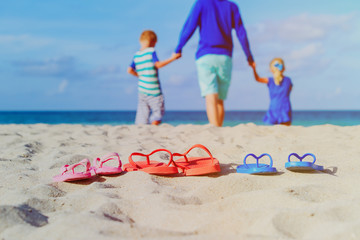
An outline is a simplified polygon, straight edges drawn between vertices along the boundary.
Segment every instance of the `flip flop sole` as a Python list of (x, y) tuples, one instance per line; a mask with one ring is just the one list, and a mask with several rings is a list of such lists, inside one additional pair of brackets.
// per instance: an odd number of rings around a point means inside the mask
[(74, 181), (90, 179), (92, 177), (91, 173), (85, 173), (83, 174), (68, 174), (60, 175), (53, 177), (53, 181), (56, 182), (65, 182)]
[(124, 167), (124, 171), (130, 172), (131, 171), (141, 171), (154, 175), (169, 175), (175, 174), (179, 173), (177, 167), (173, 166), (168, 166), (165, 164), (160, 162), (152, 161), (151, 160), (150, 165), (145, 161), (140, 161), (135, 163), (138, 166), (134, 166), (131, 164), (125, 164)]
[(239, 165), (237, 168), (237, 172), (239, 173), (243, 173), (255, 175), (270, 175), (275, 174), (277, 173), (277, 169), (266, 164), (249, 164), (245, 165)]
[(103, 167), (95, 169), (93, 170), (95, 171), (97, 175), (113, 175), (122, 173), (123, 171), (121, 167), (119, 168), (113, 167), (109, 167), (103, 166)]
[(288, 170), (298, 172), (305, 172), (318, 171), (322, 171), (324, 170), (323, 166), (316, 165), (310, 162), (286, 162), (285, 164), (285, 168)]
[(213, 162), (211, 158), (197, 157), (192, 157), (187, 159), (189, 160), (187, 162), (184, 158), (174, 161), (175, 165), (183, 170), (185, 175), (187, 176), (191, 176), (204, 175), (219, 172), (221, 171), (220, 167), (219, 162), (215, 157)]

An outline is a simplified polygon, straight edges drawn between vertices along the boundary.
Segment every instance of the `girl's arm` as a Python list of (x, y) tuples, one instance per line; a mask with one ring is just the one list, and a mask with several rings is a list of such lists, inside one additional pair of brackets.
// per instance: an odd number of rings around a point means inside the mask
[(175, 53), (168, 59), (163, 61), (159, 61), (155, 62), (155, 67), (158, 69), (163, 67), (174, 61), (180, 57), (182, 55), (176, 54)]
[(256, 66), (254, 62), (252, 66), (252, 67), (254, 74), (255, 80), (261, 83), (266, 83), (266, 85), (269, 81), (268, 78), (261, 78), (258, 74), (256, 70)]
[(131, 67), (128, 67), (128, 68), (127, 72), (132, 75), (136, 77), (138, 77), (138, 75), (136, 71)]

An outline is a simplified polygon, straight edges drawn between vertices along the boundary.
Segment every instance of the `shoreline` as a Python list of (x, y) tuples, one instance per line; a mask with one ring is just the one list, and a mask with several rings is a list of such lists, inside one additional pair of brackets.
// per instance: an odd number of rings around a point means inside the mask
[[(0, 125), (0, 180), (0, 239), (55, 239), (74, 238), (75, 234), (77, 239), (111, 239), (115, 238), (132, 239), (223, 239), (354, 239), (360, 236), (360, 191), (355, 183), (359, 180), (360, 163), (357, 159), (360, 154), (360, 126), (345, 126), (323, 125), (306, 127), (300, 126), (258, 126), (252, 123), (220, 128), (207, 125), (185, 125), (173, 126), (165, 123), (159, 126), (112, 125), (74, 125), (20, 124)], [(142, 172), (130, 172), (111, 177), (103, 176), (75, 183), (52, 183), (52, 176), (59, 174), (61, 166), (77, 162), (84, 158), (102, 157), (110, 152), (118, 152), (123, 164), (128, 163), (128, 156), (133, 152), (149, 153), (157, 148), (165, 148), (173, 152), (184, 152), (196, 143), (204, 144), (220, 162), (221, 173), (207, 176), (185, 177), (180, 174), (172, 177), (153, 176)], [(266, 152), (270, 154), (279, 173), (273, 176), (254, 176), (236, 173), (236, 166), (242, 163), (246, 154), (251, 153), (259, 155)], [(288, 156), (292, 151), (301, 155), (308, 152), (316, 154), (316, 163), (325, 167), (325, 171), (312, 174), (290, 172), (284, 166)], [(204, 152), (195, 150), (192, 154), (204, 156)]]
[[(105, 111), (101, 112), (95, 111), (46, 111), (38, 112), (34, 111), (22, 112), (0, 112), (0, 124), (35, 124), (39, 123), (48, 124), (72, 124), (109, 125), (113, 126), (122, 125), (134, 125), (136, 111)], [(329, 124), (340, 126), (353, 126), (360, 125), (360, 111), (293, 111), (293, 126), (311, 126)], [(205, 111), (166, 111), (163, 121), (164, 124), (170, 124), (176, 126), (184, 124), (204, 125), (208, 124), (207, 116)], [(234, 127), (240, 124), (244, 124), (253, 123), (260, 126), (267, 126), (262, 120), (266, 111), (227, 111), (225, 117), (224, 126), (229, 126)]]

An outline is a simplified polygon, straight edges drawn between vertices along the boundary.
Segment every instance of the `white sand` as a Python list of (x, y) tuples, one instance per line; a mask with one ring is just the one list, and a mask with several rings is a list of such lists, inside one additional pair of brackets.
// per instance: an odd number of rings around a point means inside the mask
[[(185, 125), (176, 127), (165, 124), (159, 127), (147, 126), (117, 126), (41, 125), (0, 125), (1, 152), (0, 156), (0, 240), (35, 239), (167, 239), (360, 239), (360, 127), (340, 127), (328, 125), (311, 127), (256, 126), (252, 124), (221, 128), (206, 126)], [(221, 164), (222, 174), (199, 177), (159, 177), (140, 172), (130, 172), (114, 177), (98, 177), (78, 183), (52, 183), (52, 176), (59, 174), (61, 165), (76, 163), (84, 158), (100, 157), (110, 152), (118, 152), (124, 165), (128, 160), (128, 155), (137, 151), (148, 153), (157, 148), (166, 148), (173, 152), (183, 152), (198, 142), (208, 147)], [(246, 153), (259, 154), (269, 152), (274, 160), (274, 165), (280, 173), (274, 176), (252, 176), (236, 173), (236, 165), (241, 164)], [(284, 166), (288, 156), (292, 151), (301, 154), (312, 152), (318, 157), (317, 163), (327, 168), (324, 173), (306, 174), (287, 171)], [(200, 151), (193, 151), (194, 155), (205, 154)]]

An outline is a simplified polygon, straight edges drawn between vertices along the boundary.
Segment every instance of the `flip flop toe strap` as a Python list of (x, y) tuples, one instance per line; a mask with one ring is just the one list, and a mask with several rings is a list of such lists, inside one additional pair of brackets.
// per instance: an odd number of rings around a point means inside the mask
[(85, 172), (88, 172), (91, 166), (91, 164), (89, 160), (90, 159), (84, 159), (78, 163), (71, 165), (65, 165), (61, 168), (62, 174), (62, 175), (71, 170), (73, 174), (75, 174), (75, 170), (74, 169), (79, 166), (81, 165), (85, 167), (86, 168)]
[(166, 165), (167, 167), (170, 166), (171, 163), (173, 163), (173, 155), (169, 150), (165, 149), (158, 149), (156, 150), (155, 150), (149, 154), (146, 154), (135, 152), (130, 155), (128, 159), (130, 164), (135, 167), (141, 169), (142, 167), (137, 164), (133, 161), (132, 157), (135, 156), (147, 157), (146, 158), (147, 164), (150, 165), (150, 156), (158, 152), (162, 152), (160, 151), (167, 152), (169, 154), (170, 158), (168, 164)]
[(194, 145), (183, 154), (178, 153), (174, 153), (173, 156), (184, 157), (184, 160), (185, 158), (186, 162), (189, 162), (187, 156), (187, 154), (195, 148), (200, 148), (204, 150), (210, 157), (212, 161), (212, 163), (214, 163), (214, 159), (211, 153), (208, 148), (207, 148), (204, 146), (200, 144), (196, 144)]
[(316, 162), (316, 158), (314, 154), (310, 153), (307, 153), (302, 156), (300, 156), (296, 153), (291, 153), (288, 158), (288, 162), (291, 162), (291, 156), (292, 156), (296, 157), (301, 163), (307, 156), (311, 156), (313, 159), (312, 165), (313, 164)]
[(103, 167), (103, 164), (111, 160), (117, 160), (118, 162), (118, 168), (122, 167), (122, 163), (121, 161), (118, 153), (112, 152), (114, 153), (111, 153), (101, 158), (98, 158), (94, 159), (94, 166), (101, 168)]
[(246, 162), (247, 158), (251, 156), (252, 157), (256, 159), (257, 168), (259, 168), (260, 167), (259, 162), (259, 160), (263, 157), (267, 156), (270, 160), (269, 168), (270, 167), (274, 166), (273, 165), (273, 161), (271, 155), (266, 153), (263, 154), (258, 157), (254, 154), (250, 153), (251, 154), (247, 154), (244, 159), (244, 165), (248, 168), (249, 168)]

